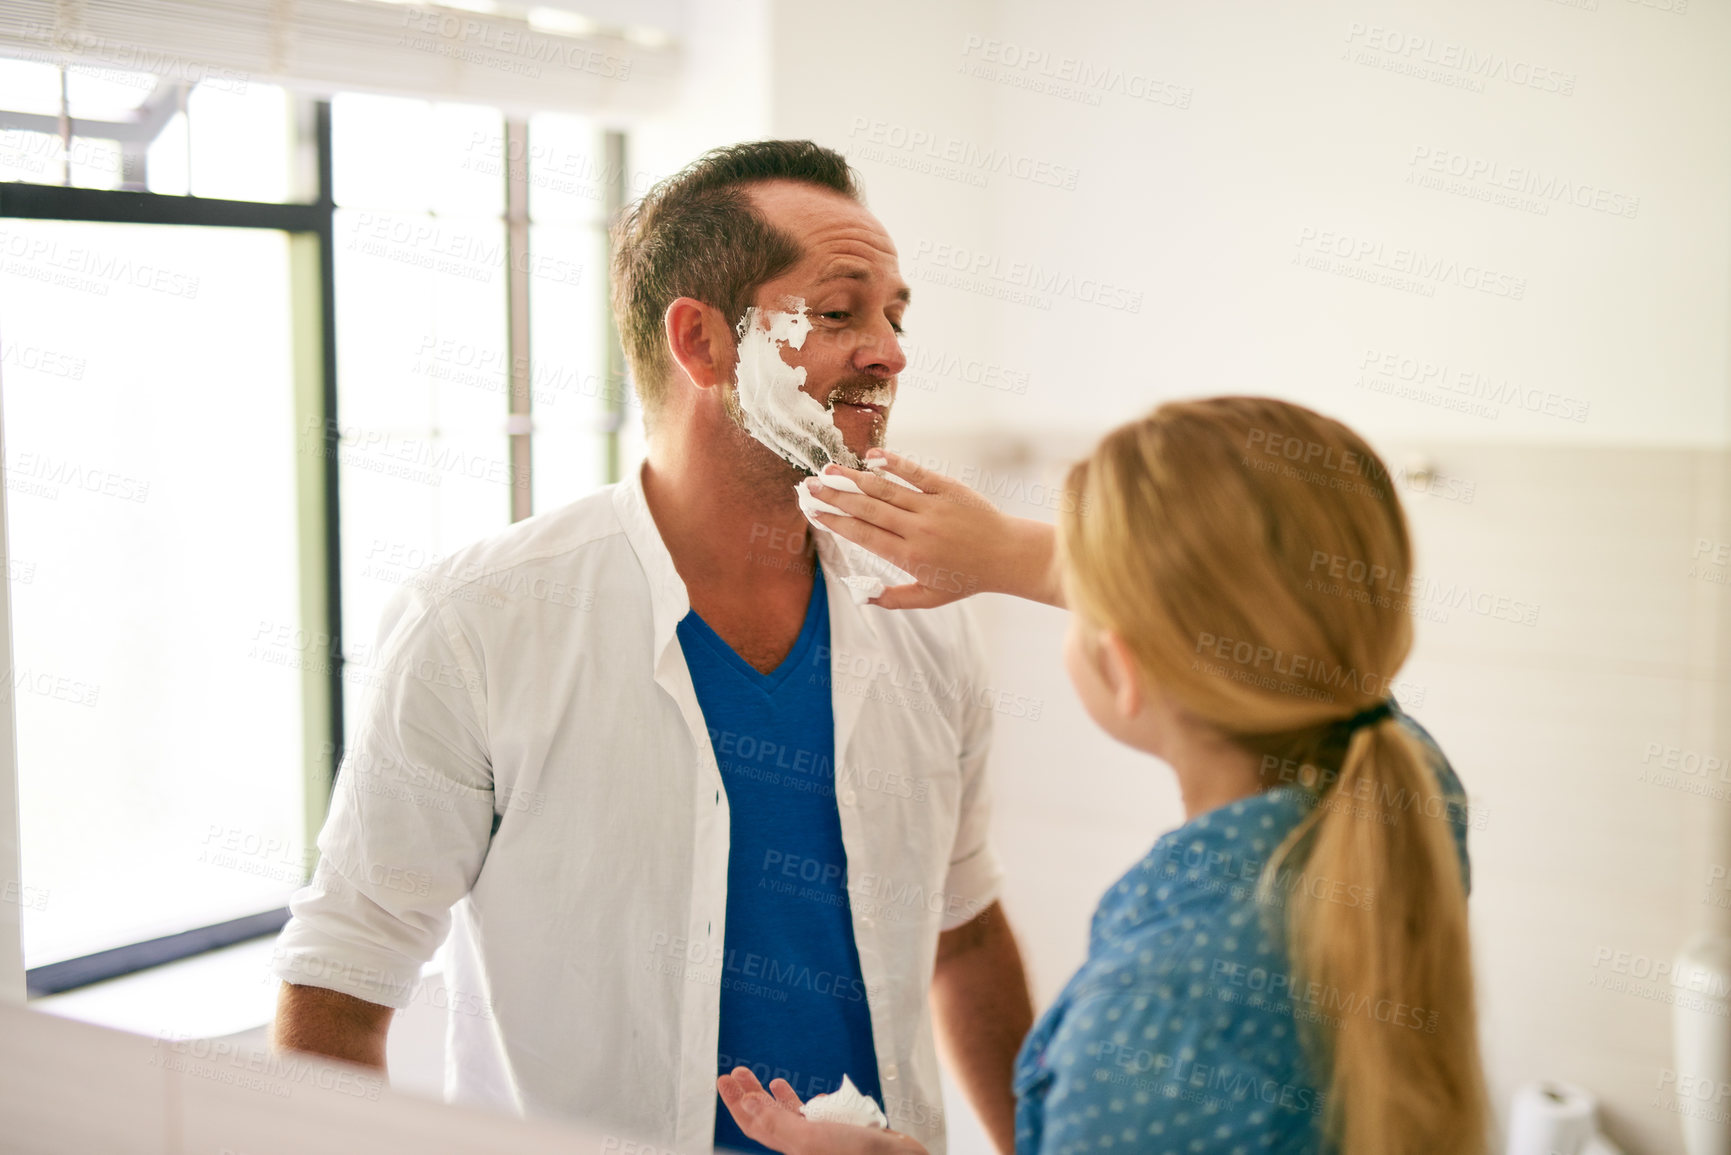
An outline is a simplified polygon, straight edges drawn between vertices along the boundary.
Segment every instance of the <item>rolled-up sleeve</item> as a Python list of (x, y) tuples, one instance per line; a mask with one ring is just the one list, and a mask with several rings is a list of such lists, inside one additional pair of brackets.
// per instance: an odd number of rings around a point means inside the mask
[(311, 881), (290, 899), (291, 918), (280, 935), (271, 969), (289, 983), (330, 989), (398, 1009), (410, 1002), (422, 968), (446, 937), (453, 905), (470, 891), (487, 851), (495, 812), (485, 724), (485, 681), (480, 665), (449, 607), (413, 590), (399, 593), (385, 613), (377, 659), (362, 675), (374, 681), (362, 722), (346, 754), (318, 844), (321, 856)]
[(962, 738), (959, 757), (961, 792), (958, 820), (945, 886), (947, 900), (941, 930), (949, 931), (969, 922), (999, 898), (1004, 872), (991, 838), (991, 794), (987, 763), (992, 741), (993, 713), (989, 666), (976, 624), (967, 608), (960, 606), (963, 629), (961, 654), (973, 692), (965, 696), (960, 708)]

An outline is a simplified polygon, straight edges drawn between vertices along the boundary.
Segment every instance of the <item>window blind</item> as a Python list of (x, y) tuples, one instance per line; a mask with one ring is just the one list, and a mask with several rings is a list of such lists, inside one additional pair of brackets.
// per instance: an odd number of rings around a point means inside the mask
[(679, 57), (674, 44), (646, 44), (603, 29), (579, 36), (536, 26), (525, 16), (483, 13), (433, 4), (403, 4), (369, 0), (10, 0), (0, 8), (0, 55), (59, 64), (147, 72), (173, 80), (239, 88), (250, 82), (272, 83), (314, 94), (356, 91), (485, 104), (510, 112), (565, 111), (624, 117), (663, 109), (675, 95)]

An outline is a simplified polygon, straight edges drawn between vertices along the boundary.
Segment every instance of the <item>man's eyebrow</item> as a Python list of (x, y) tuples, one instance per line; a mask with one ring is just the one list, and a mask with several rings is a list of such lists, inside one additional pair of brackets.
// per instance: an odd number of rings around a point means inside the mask
[[(872, 279), (869, 270), (856, 266), (840, 266), (818, 278), (817, 284), (821, 285), (843, 279), (863, 281)], [(911, 289), (904, 283), (895, 294), (896, 299), (906, 303), (911, 302)]]

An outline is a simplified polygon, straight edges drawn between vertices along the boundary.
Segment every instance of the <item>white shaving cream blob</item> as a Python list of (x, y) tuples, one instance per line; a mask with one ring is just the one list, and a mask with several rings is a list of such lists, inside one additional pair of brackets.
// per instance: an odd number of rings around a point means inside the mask
[(848, 449), (830, 410), (801, 389), (807, 377), (805, 368), (788, 365), (781, 355), (784, 348), (801, 349), (812, 326), (802, 299), (795, 298), (792, 311), (748, 309), (740, 323), (736, 390), (747, 433), (783, 458), (814, 475), (832, 460), (857, 469), (860, 460)]
[(848, 1076), (844, 1074), (840, 1088), (834, 1093), (814, 1097), (804, 1104), (802, 1112), (806, 1118), (818, 1122), (831, 1122), (887, 1129), (887, 1119), (874, 1100), (858, 1091)]

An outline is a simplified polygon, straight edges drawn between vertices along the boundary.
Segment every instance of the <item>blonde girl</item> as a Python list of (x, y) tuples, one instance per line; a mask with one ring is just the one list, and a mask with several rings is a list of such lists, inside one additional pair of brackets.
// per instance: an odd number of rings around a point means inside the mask
[[(966, 487), (893, 454), (883, 463), (922, 492), (845, 470), (863, 492), (822, 491), (847, 517), (823, 515), (821, 525), (930, 580), (886, 591), (877, 603), (893, 610), (938, 605), (979, 589), (1011, 593), (1071, 609), (1064, 663), (1089, 716), (1112, 736), (1167, 763), (1176, 775), (1187, 815), (1110, 889), (1094, 915), (1088, 959), (1028, 1036), (1015, 1067), (1018, 1155), (1115, 1151), (1481, 1155), (1487, 1131), (1468, 937), (1464, 794), (1446, 759), (1389, 692), (1412, 644), (1411, 615), (1402, 595), (1412, 569), (1410, 537), (1391, 477), (1379, 457), (1348, 427), (1300, 406), (1267, 398), (1225, 397), (1168, 404), (1114, 431), (1070, 473), (1058, 527), (1006, 517)], [(805, 1120), (785, 1083), (764, 1091), (744, 1068), (720, 1079), (720, 1093), (748, 1135), (790, 1155), (918, 1150), (905, 1135)]]

